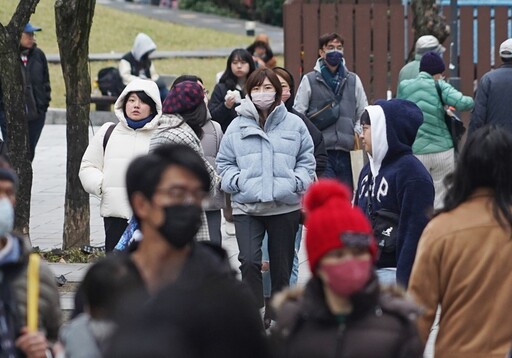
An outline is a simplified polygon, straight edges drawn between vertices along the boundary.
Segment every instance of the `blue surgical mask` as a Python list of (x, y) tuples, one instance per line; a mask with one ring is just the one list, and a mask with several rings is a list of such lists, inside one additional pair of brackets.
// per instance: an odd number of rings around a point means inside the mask
[(0, 237), (4, 237), (12, 231), (14, 222), (14, 209), (12, 204), (9, 199), (4, 197), (0, 199)]
[(342, 62), (343, 58), (343, 52), (339, 50), (333, 49), (334, 50), (330, 50), (326, 51), (325, 61), (331, 66), (336, 66), (340, 64)]

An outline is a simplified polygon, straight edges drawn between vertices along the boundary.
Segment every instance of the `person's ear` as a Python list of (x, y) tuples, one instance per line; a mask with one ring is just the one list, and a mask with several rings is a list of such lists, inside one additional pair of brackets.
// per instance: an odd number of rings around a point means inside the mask
[(142, 220), (146, 218), (150, 215), (150, 211), (151, 205), (150, 200), (149, 200), (140, 192), (136, 192), (132, 194), (131, 202), (133, 211), (136, 216)]

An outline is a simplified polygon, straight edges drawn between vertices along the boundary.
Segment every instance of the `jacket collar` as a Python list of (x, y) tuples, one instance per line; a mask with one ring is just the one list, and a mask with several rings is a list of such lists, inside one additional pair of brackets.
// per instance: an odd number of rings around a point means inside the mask
[[(313, 277), (306, 286), (303, 298), (302, 313), (303, 317), (315, 320), (337, 322), (335, 317), (329, 309), (326, 303), (323, 289), (323, 285), (321, 281), (318, 277)], [(380, 293), (378, 280), (375, 274), (373, 274), (370, 280), (361, 292), (354, 294), (351, 298), (353, 306), (353, 311), (348, 315), (348, 320), (355, 320), (366, 313), (374, 307), (378, 306), (379, 291)]]

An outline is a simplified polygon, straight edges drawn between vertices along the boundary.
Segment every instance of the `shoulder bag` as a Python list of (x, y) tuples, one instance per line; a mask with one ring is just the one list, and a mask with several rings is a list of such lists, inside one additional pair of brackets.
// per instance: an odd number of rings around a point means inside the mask
[(450, 110), (445, 108), (445, 104), (442, 98), (442, 91), (440, 87), (439, 83), (436, 79), (435, 84), (438, 95), (444, 110), (445, 120), (446, 125), (451, 136), (455, 152), (458, 152), (458, 146), (460, 141), (466, 130), (462, 121)]

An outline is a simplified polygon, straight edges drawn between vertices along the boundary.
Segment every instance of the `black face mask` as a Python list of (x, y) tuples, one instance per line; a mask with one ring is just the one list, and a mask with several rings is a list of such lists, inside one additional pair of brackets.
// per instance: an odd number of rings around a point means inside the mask
[(168, 243), (177, 248), (181, 248), (193, 241), (194, 238), (202, 224), (201, 217), (202, 211), (201, 207), (194, 205), (181, 205), (173, 205), (165, 207), (165, 218), (164, 222), (158, 229)]

